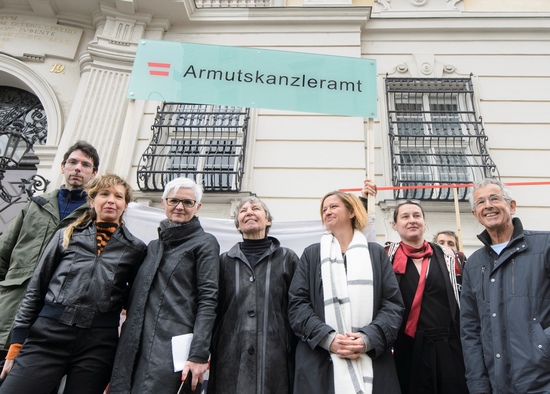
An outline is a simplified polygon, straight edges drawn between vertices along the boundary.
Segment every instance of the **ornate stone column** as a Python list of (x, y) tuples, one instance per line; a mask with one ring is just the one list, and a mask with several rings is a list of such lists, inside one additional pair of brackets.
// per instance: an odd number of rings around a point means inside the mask
[(114, 8), (102, 6), (94, 16), (95, 38), (88, 44), (87, 51), (80, 55), (81, 77), (78, 88), (59, 147), (54, 166), (61, 164), (63, 153), (74, 143), (79, 140), (86, 140), (97, 148), (100, 156), (100, 173), (111, 172), (126, 176), (127, 168), (116, 168), (115, 163), (123, 155), (132, 156), (133, 146), (129, 145), (132, 141), (123, 136), (124, 124), (128, 107), (126, 93), (137, 47), (138, 40), (144, 36), (147, 29), (147, 38), (160, 39), (169, 26), (167, 20), (153, 21), (153, 14), (132, 12), (128, 15)]

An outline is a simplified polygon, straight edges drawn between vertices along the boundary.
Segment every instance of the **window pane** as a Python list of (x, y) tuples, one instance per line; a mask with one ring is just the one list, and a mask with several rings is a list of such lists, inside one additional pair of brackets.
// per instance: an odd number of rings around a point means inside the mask
[[(424, 185), (432, 179), (431, 170), (428, 159), (428, 152), (425, 150), (402, 150), (399, 156), (401, 165), (400, 168), (400, 172), (401, 186), (420, 186)], [(405, 194), (404, 198), (422, 198), (424, 191), (421, 189), (412, 189)]]
[(198, 160), (200, 151), (200, 142), (197, 140), (184, 140), (174, 139), (171, 143), (170, 151), (168, 159), (166, 160), (165, 175), (165, 181), (166, 183), (178, 177), (193, 175), (197, 169)]
[(425, 134), (424, 127), (423, 106), (422, 95), (411, 93), (403, 93), (395, 97), (395, 117), (399, 136), (400, 135), (407, 136), (421, 135)]
[(457, 96), (456, 94), (443, 94), (430, 94), (429, 98), (432, 129), (432, 134), (443, 135), (461, 135), (460, 118)]
[(205, 189), (216, 187), (226, 190), (231, 190), (234, 185), (237, 174), (236, 170), (237, 156), (237, 143), (233, 140), (211, 140), (207, 142), (205, 151), (204, 178), (204, 183)]

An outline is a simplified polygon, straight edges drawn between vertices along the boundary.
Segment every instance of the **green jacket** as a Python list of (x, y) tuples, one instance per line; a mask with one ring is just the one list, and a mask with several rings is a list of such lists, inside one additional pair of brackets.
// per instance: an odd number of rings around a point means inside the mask
[(30, 278), (33, 273), (41, 255), (56, 230), (66, 226), (82, 215), (89, 206), (85, 203), (76, 209), (61, 222), (59, 215), (59, 206), (57, 197), (59, 188), (49, 193), (31, 198), (17, 216), (13, 219), (8, 228), (0, 237), (0, 348), (5, 347), (9, 342), (9, 337), (14, 318), (24, 295)]

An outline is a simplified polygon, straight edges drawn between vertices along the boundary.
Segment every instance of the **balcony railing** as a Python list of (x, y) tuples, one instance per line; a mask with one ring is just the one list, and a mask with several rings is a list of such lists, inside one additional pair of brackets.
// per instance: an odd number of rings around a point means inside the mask
[[(490, 156), (486, 145), (487, 137), (484, 131), (482, 120), (476, 113), (472, 78), (386, 78), (386, 85), (390, 146), (392, 158), (392, 182), (394, 186), (422, 186), (456, 184), (468, 184), (484, 177), (498, 176), (498, 170)], [(395, 199), (453, 200), (452, 190), (447, 188), (422, 188), (418, 189), (399, 190), (394, 193)], [(462, 201), (467, 200), (468, 188), (458, 188), (458, 198)]]
[(150, 144), (143, 154), (137, 173), (137, 183), (141, 191), (162, 191), (168, 182), (177, 177), (190, 177), (203, 186), (205, 192), (240, 192), (243, 174), (249, 109), (238, 107), (176, 103), (164, 103), (158, 110), (152, 129), (153, 133)]
[(270, 0), (195, 0), (196, 7), (199, 8), (247, 8), (264, 7), (268, 7), (272, 5)]

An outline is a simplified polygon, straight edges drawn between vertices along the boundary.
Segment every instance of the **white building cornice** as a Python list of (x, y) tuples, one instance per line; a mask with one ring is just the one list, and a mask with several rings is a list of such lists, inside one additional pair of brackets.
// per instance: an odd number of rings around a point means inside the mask
[[(429, 16), (420, 17), (403, 19), (401, 17), (385, 18), (380, 18), (374, 15), (370, 18), (367, 28), (369, 34), (374, 33), (388, 34), (393, 35), (402, 33), (407, 34), (413, 32), (419, 33), (423, 32), (433, 35), (435, 31), (442, 33), (460, 33), (461, 36), (456, 38), (464, 39), (464, 34), (472, 31), (479, 32), (495, 32), (500, 40), (509, 35), (511, 39), (518, 38), (518, 33), (527, 34), (534, 31), (546, 31), (550, 33), (550, 20), (549, 15), (545, 16), (516, 16), (499, 14), (498, 16), (492, 16), (484, 15), (484, 23), (480, 24), (478, 20), (481, 16), (477, 13), (458, 16), (435, 17)], [(547, 36), (550, 40), (550, 34)], [(418, 20), (422, 20), (421, 24)]]
[(195, 9), (194, 13), (190, 16), (190, 20), (196, 22), (216, 22), (223, 21), (227, 23), (258, 22), (279, 24), (287, 22), (309, 24), (313, 24), (327, 21), (332, 24), (341, 23), (365, 24), (370, 16), (372, 7), (363, 7), (355, 6), (353, 7), (291, 7), (247, 8), (207, 8)]

